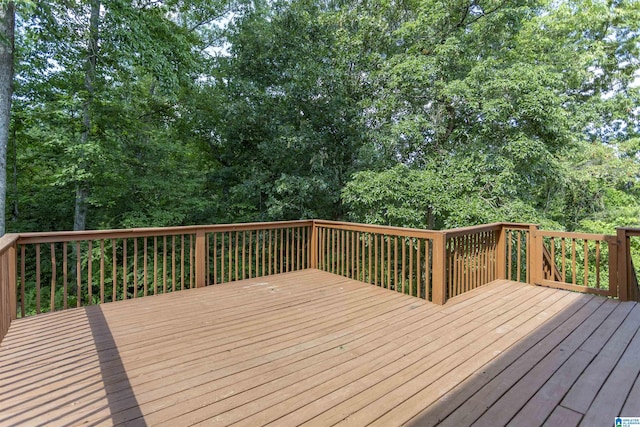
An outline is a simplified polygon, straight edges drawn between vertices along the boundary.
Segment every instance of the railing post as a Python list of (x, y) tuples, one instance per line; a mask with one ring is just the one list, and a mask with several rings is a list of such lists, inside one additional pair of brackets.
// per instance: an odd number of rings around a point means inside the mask
[(496, 279), (506, 279), (506, 245), (507, 235), (506, 228), (503, 224), (498, 232), (496, 246)]
[(197, 288), (204, 287), (206, 286), (206, 268), (206, 256), (205, 231), (199, 228), (196, 232), (195, 259), (195, 280)]
[(436, 304), (443, 305), (446, 300), (446, 233), (442, 232), (435, 237), (433, 241), (432, 279), (432, 302)]
[(313, 219), (311, 228), (312, 228), (311, 232), (310, 251), (310, 268), (317, 269), (318, 261), (318, 230), (315, 219), (314, 221)]
[(626, 230), (619, 228), (616, 229), (617, 239), (617, 276), (617, 284), (613, 284), (618, 286), (618, 296), (620, 301), (629, 301), (629, 285), (628, 268), (629, 262), (628, 258), (629, 254)]
[(8, 250), (8, 272), (9, 282), (8, 286), (10, 294), (10, 302), (11, 306), (10, 310), (11, 319), (13, 320), (17, 318), (17, 245), (15, 242)]
[(528, 238), (530, 242), (529, 247), (531, 253), (527, 253), (526, 258), (526, 267), (529, 272), (529, 284), (536, 285), (540, 280), (544, 278), (543, 253), (542, 247), (543, 243), (542, 237), (537, 234), (539, 227), (536, 225), (529, 225), (529, 236)]

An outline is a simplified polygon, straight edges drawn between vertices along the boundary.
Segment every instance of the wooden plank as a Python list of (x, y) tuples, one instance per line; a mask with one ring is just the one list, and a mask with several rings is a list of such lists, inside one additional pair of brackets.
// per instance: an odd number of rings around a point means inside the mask
[[(522, 378), (555, 347), (564, 341), (576, 328), (580, 328), (591, 315), (601, 307), (604, 302), (600, 299), (583, 295), (578, 297), (577, 311), (568, 310), (571, 315), (559, 324), (551, 323), (551, 328), (542, 328), (542, 334), (536, 335), (530, 340), (511, 357), (511, 353), (507, 353), (504, 362), (490, 367), (488, 372), (478, 379), (477, 383), (470, 387), (469, 395), (465, 387), (460, 401), (454, 395), (453, 400), (457, 406), (444, 412), (439, 420), (445, 426), (471, 425), (498, 401), (511, 388)], [(433, 425), (430, 421), (427, 425)], [(445, 408), (436, 408), (442, 410)]]
[(526, 423), (541, 425), (553, 411), (585, 369), (602, 349), (623, 322), (633, 307), (629, 305), (618, 305), (612, 313), (587, 340), (548, 380), (525, 405), (510, 422), (519, 425)]
[(624, 353), (637, 330), (640, 320), (640, 305), (630, 305), (633, 309), (623, 324), (616, 331), (605, 347), (601, 349), (591, 364), (585, 370), (571, 387), (562, 401), (562, 406), (583, 414), (587, 412), (591, 403), (595, 398), (610, 374)]
[(627, 396), (631, 390), (634, 382), (640, 372), (640, 364), (638, 364), (638, 354), (640, 354), (640, 333), (637, 332), (616, 365), (597, 395), (583, 418), (581, 425), (589, 426), (592, 425), (605, 425), (611, 422), (615, 417), (619, 416)]
[(580, 422), (582, 418), (583, 414), (581, 414), (561, 406), (557, 406), (553, 412), (545, 422), (543, 425), (545, 427), (568, 426), (577, 426)]
[(586, 340), (609, 315), (615, 308), (618, 303), (611, 301), (605, 301), (592, 315), (576, 328), (562, 341), (562, 345), (551, 350), (545, 357), (538, 361), (528, 361), (530, 370), (479, 418), (474, 422), (479, 426), (487, 426), (504, 425), (516, 414), (548, 379)]
[[(610, 347), (623, 346), (623, 334), (633, 335), (640, 325), (633, 308), (620, 327), (615, 324), (631, 306), (591, 296), (507, 282), (494, 282), (437, 305), (316, 270), (302, 271), (100, 306), (109, 329), (91, 327), (86, 312), (94, 306), (15, 320), (0, 348), (0, 387), (3, 391), (0, 424), (30, 424), (36, 422), (57, 425), (116, 423), (172, 425), (199, 422), (206, 424), (237, 421), (248, 426), (270, 421), (285, 425), (285, 421), (341, 418), (332, 408), (346, 408), (347, 422), (366, 420), (395, 425), (418, 416), (427, 405), (435, 418), (448, 417), (444, 425), (468, 425), (479, 418), (486, 408), (504, 404), (505, 390), (519, 389), (530, 396), (518, 409), (547, 392), (556, 397), (563, 377), (568, 385), (586, 359), (593, 357), (589, 367), (604, 359), (615, 365), (615, 357), (603, 353)], [(626, 370), (628, 386), (611, 398), (627, 406), (639, 388), (634, 373)], [(556, 368), (541, 370), (552, 374), (540, 387), (530, 386), (537, 365), (553, 358)], [(550, 415), (546, 421), (573, 420), (577, 412), (563, 406), (543, 411)], [(586, 337), (576, 349), (575, 333)], [(181, 312), (180, 321), (163, 313)], [(610, 315), (602, 317), (605, 305), (611, 305)], [(559, 363), (563, 352), (568, 352), (566, 363)], [(416, 275), (420, 257), (416, 251)], [(478, 255), (472, 261), (477, 268)]]

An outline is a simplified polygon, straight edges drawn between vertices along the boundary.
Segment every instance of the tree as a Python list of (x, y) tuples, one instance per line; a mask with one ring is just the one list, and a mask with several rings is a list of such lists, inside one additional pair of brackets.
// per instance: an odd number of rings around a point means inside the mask
[(7, 151), (9, 135), (10, 116), (13, 92), (14, 42), (15, 20), (15, 6), (12, 1), (4, 2), (0, 2), (0, 237), (5, 233), (5, 219), (7, 184), (6, 174), (7, 158)]
[(341, 55), (336, 37), (338, 24), (331, 14), (325, 12), (322, 5), (304, 0), (291, 2), (277, 2), (269, 6), (259, 7), (240, 19), (229, 33), (230, 55), (218, 61), (215, 84), (211, 88), (213, 99), (221, 99), (222, 110), (212, 117), (211, 156), (219, 166), (209, 177), (219, 202), (218, 218), (225, 221), (284, 219), (319, 217), (339, 218), (344, 215), (339, 191), (357, 168), (357, 157), (363, 142), (363, 135), (358, 102), (362, 95), (358, 74)]

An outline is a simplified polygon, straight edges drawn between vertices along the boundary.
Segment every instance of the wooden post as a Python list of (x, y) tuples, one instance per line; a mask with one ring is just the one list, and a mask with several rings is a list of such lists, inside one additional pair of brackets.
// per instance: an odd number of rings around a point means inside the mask
[(206, 268), (206, 257), (205, 232), (201, 229), (196, 230), (195, 257), (195, 282), (196, 288), (198, 288), (206, 286), (206, 279), (205, 274)]
[(13, 320), (17, 318), (17, 250), (17, 245), (15, 242), (8, 250), (8, 277), (9, 279), (8, 288), (10, 295), (10, 306), (11, 304), (10, 313), (11, 319)]
[(503, 224), (498, 232), (498, 237), (496, 245), (496, 279), (506, 279), (506, 252), (507, 234), (506, 229)]
[[(612, 277), (617, 277), (616, 283), (614, 282), (613, 286), (618, 286), (618, 296), (621, 301), (629, 301), (629, 281), (628, 272), (629, 260), (628, 258), (629, 254), (627, 238), (625, 229), (618, 228), (616, 229), (617, 237), (616, 239), (617, 243), (617, 275)], [(609, 286), (612, 286), (611, 281)]]
[(530, 242), (529, 247), (531, 253), (527, 253), (526, 258), (527, 269), (530, 271), (529, 278), (529, 284), (535, 285), (544, 278), (543, 251), (543, 238), (537, 234), (538, 229), (538, 225), (530, 225), (529, 230), (529, 236), (528, 238)]
[(310, 253), (310, 269), (317, 269), (318, 261), (318, 228), (314, 219), (312, 222), (311, 230), (310, 249), (309, 247)]
[(436, 236), (433, 240), (432, 281), (432, 302), (436, 304), (443, 305), (446, 300), (446, 233), (442, 232)]

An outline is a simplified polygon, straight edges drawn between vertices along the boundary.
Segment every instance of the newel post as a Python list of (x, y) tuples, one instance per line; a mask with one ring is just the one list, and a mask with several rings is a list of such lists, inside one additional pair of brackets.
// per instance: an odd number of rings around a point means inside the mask
[(310, 255), (310, 267), (313, 269), (317, 269), (318, 261), (318, 227), (315, 220), (313, 220), (311, 228)]
[(199, 229), (196, 231), (195, 254), (195, 281), (197, 289), (198, 288), (207, 286), (206, 285), (206, 235), (204, 230)]
[(446, 299), (446, 232), (436, 234), (433, 240), (432, 267), (432, 302), (441, 305), (445, 303)]
[(626, 230), (619, 228), (616, 229), (617, 251), (617, 276), (618, 296), (620, 301), (629, 301), (629, 280), (628, 271), (629, 261), (628, 257), (629, 255), (628, 240), (626, 234)]
[(17, 319), (17, 243), (14, 243), (8, 250), (8, 273), (9, 281), (10, 303), (11, 309), (10, 315), (12, 320)]
[(506, 257), (507, 233), (505, 225), (503, 224), (498, 232), (496, 246), (496, 279), (506, 279)]

